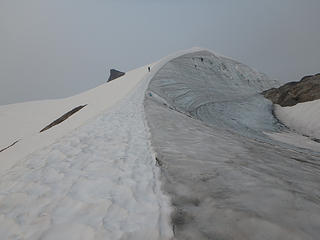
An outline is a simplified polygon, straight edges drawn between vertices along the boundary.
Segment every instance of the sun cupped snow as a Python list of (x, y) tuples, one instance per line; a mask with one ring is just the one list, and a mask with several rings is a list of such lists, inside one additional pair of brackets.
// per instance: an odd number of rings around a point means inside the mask
[(143, 80), (132, 93), (109, 111), (101, 115), (95, 120), (68, 134), (53, 144), (32, 154), (0, 177), (1, 186), (0, 199), (0, 234), (2, 239), (129, 239), (170, 239), (172, 231), (169, 225), (169, 209), (167, 197), (161, 193), (158, 178), (158, 170), (149, 143), (149, 137), (145, 123), (142, 103), (147, 80)]

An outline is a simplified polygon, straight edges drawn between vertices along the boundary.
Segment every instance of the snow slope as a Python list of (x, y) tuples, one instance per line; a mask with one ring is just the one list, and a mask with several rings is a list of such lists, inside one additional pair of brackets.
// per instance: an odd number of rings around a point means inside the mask
[[(83, 93), (67, 98), (63, 99), (29, 102), (0, 106), (0, 150), (6, 148), (19, 139), (17, 144), (0, 153), (0, 160), (1, 164), (0, 173), (4, 172), (14, 165), (20, 159), (35, 151), (51, 144), (69, 132), (81, 126), (106, 111), (115, 104), (129, 94), (137, 85), (141, 80), (145, 78), (150, 80), (156, 72), (164, 66), (169, 61), (184, 54), (203, 50), (200, 48), (194, 48), (178, 52), (165, 57), (157, 62), (148, 65), (153, 70), (149, 74), (146, 66), (127, 72), (124, 76), (119, 78), (115, 81), (109, 82)], [(87, 104), (88, 105), (65, 121), (49, 130), (39, 134), (40, 130), (67, 112), (78, 106)]]
[(315, 100), (315, 101), (300, 103), (294, 106), (290, 107), (282, 107), (278, 105), (275, 106), (275, 113), (278, 118), (282, 122), (290, 128), (295, 130), (299, 133), (305, 135), (315, 138), (320, 139), (320, 100)]
[[(127, 95), (138, 83), (146, 75), (146, 66), (129, 72), (123, 77), (115, 81), (104, 84), (96, 88), (70, 98), (54, 100), (29, 102), (0, 106), (0, 149), (7, 147), (15, 141), (21, 139), (18, 143), (0, 154), (0, 160), (1, 164), (0, 173), (7, 170), (12, 166), (20, 159), (26, 156), (36, 150), (51, 144), (69, 132), (84, 124), (98, 115), (107, 110), (116, 103)], [(84, 104), (88, 105), (68, 119), (57, 126), (43, 133), (38, 133), (41, 129), (65, 113), (76, 107)]]
[(144, 239), (170, 239), (172, 231), (169, 225), (169, 208), (167, 198), (161, 193), (158, 178), (158, 171), (150, 148), (148, 132), (145, 126), (142, 102), (146, 85), (145, 79), (134, 92), (95, 120), (71, 132), (55, 143), (31, 154), (13, 167), (0, 178), (1, 185), (0, 204), (0, 233), (1, 239)]
[[(246, 66), (228, 58), (197, 48), (173, 54), (151, 65), (151, 74), (147, 70), (147, 66), (128, 72), (125, 76), (86, 92), (66, 99), (42, 101), (0, 106), (0, 150), (10, 145), (17, 140), (21, 141), (0, 153), (0, 239), (171, 239), (174, 234), (176, 239), (277, 239), (312, 239), (319, 234), (319, 155), (315, 153), (306, 153), (290, 146), (284, 147), (275, 141), (268, 141), (264, 131), (280, 131), (281, 127), (273, 117), (270, 102), (260, 96), (259, 92), (278, 83), (266, 80), (266, 76)], [(38, 131), (73, 108), (86, 104), (86, 106), (62, 123), (42, 133)], [(156, 161), (161, 168), (162, 184)]]
[[(0, 153), (0, 239), (146, 239), (170, 239), (173, 235), (169, 217), (171, 210), (168, 197), (160, 190), (159, 170), (156, 166), (155, 156), (150, 146), (150, 138), (144, 115), (143, 100), (148, 83), (155, 73), (172, 59), (181, 55), (200, 50), (196, 48), (176, 53), (148, 66), (151, 66), (151, 74), (147, 70), (147, 66), (128, 72), (125, 76), (78, 95), (65, 99), (31, 102), (9, 105), (0, 107), (0, 150), (19, 140), (19, 142)], [(87, 104), (85, 107), (60, 124), (42, 133), (38, 132), (44, 127), (73, 108)]]

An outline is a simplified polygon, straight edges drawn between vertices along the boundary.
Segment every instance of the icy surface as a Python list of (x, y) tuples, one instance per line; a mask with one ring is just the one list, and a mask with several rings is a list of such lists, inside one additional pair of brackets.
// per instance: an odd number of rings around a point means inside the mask
[(164, 189), (170, 194), (172, 203), (175, 210), (172, 216), (173, 227), (176, 239), (187, 240), (191, 239), (256, 240), (280, 239), (285, 240), (305, 240), (318, 239), (320, 232), (320, 151), (305, 150), (289, 144), (282, 144), (268, 137), (265, 133), (289, 131), (273, 117), (271, 102), (265, 99), (257, 93), (278, 83), (266, 80), (264, 76), (234, 61), (214, 55), (208, 52), (198, 52), (174, 59), (164, 66), (155, 76), (150, 83), (145, 100), (146, 115), (151, 132), (153, 146), (156, 152), (158, 161), (161, 166)]
[(262, 91), (277, 85), (276, 81), (270, 80), (267, 76), (249, 68), (250, 67), (225, 57), (221, 57), (206, 51), (198, 51), (200, 52), (187, 54), (171, 61), (164, 66), (155, 76), (150, 84), (150, 90), (166, 100), (169, 106), (210, 124), (216, 125), (236, 131), (244, 135), (257, 138), (262, 136), (261, 130), (270, 131), (281, 129), (281, 124), (272, 116), (272, 103), (259, 94)]
[(273, 139), (283, 143), (287, 143), (288, 144), (296, 147), (299, 148), (309, 149), (315, 152), (319, 152), (320, 150), (320, 142), (316, 141), (315, 142), (315, 138), (310, 137), (299, 134), (290, 130), (291, 131), (275, 132), (265, 132), (266, 135)]
[(170, 209), (167, 198), (160, 190), (160, 184), (158, 180), (158, 169), (155, 165), (155, 160), (149, 144), (149, 136), (145, 123), (142, 103), (147, 82), (145, 79), (134, 92), (117, 104), (110, 110), (93, 121), (71, 132), (57, 142), (45, 148), (35, 152), (19, 162), (8, 171), (0, 177), (0, 239), (7, 239), (108, 239), (112, 240), (119, 239), (169, 239), (172, 235), (172, 230), (169, 224), (169, 213)]

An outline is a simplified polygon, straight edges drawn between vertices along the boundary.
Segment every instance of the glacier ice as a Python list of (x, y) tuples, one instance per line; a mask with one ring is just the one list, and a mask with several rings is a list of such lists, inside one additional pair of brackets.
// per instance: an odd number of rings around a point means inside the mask
[(205, 51), (198, 51), (171, 60), (152, 78), (147, 91), (156, 93), (157, 97), (146, 95), (144, 104), (148, 124), (150, 128), (153, 146), (161, 165), (164, 190), (168, 192), (175, 210), (171, 217), (176, 239), (235, 239), (239, 240), (300, 239), (318, 239), (320, 226), (320, 187), (320, 153), (306, 150), (272, 140), (264, 132), (280, 132), (287, 129), (273, 116), (271, 102), (263, 98), (259, 93), (266, 89), (277, 85), (278, 83), (236, 61)]

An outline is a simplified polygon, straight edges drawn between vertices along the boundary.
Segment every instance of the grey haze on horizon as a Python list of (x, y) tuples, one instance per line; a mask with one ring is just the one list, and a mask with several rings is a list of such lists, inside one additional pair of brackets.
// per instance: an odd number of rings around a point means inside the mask
[(161, 0), (46, 0), (0, 0), (0, 105), (32, 100), (66, 97), (97, 86), (105, 82), (108, 76), (105, 69), (115, 68), (125, 72), (155, 61), (173, 52), (197, 46), (207, 48), (240, 61), (265, 73), (271, 77), (284, 81), (299, 80), (302, 76), (320, 72), (320, 33), (319, 29), (320, 17), (320, 1), (316, 0), (240, 0)]

